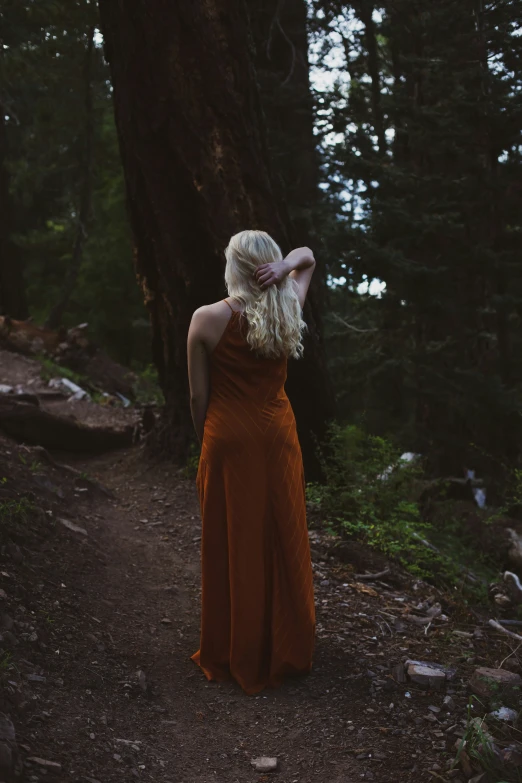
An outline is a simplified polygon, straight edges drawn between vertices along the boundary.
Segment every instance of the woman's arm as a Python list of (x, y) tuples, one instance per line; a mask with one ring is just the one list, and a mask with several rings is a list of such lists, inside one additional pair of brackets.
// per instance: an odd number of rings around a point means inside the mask
[(296, 282), (298, 287), (298, 295), (301, 307), (303, 307), (316, 263), (312, 250), (306, 247), (293, 249), (285, 258), (278, 262), (262, 265), (257, 268), (254, 273), (261, 288), (265, 289), (271, 285), (278, 284), (289, 274)]
[(209, 361), (206, 347), (203, 341), (202, 314), (201, 309), (194, 312), (189, 329), (187, 346), (188, 368), (190, 395), (190, 407), (196, 434), (201, 445), (202, 444), (204, 425), (208, 406), (210, 389), (209, 372)]

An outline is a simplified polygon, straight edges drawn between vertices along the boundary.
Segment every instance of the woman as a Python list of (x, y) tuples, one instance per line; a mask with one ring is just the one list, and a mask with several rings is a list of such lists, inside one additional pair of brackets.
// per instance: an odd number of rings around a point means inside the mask
[(298, 358), (302, 353), (302, 334), (305, 328), (301, 313), (316, 261), (308, 248), (295, 249), (283, 260), (279, 246), (263, 231), (244, 231), (232, 237), (226, 251), (225, 280), (230, 297), (197, 310), (192, 317), (188, 338), (188, 362), (192, 418), (202, 448), (197, 479), (202, 518), (202, 611), (200, 650), (192, 657), (209, 680), (235, 679), (249, 695), (280, 684), (284, 676), (302, 674), (311, 669), (315, 624), (312, 575), (306, 517), (303, 466), (294, 415), (284, 389), (289, 355)]

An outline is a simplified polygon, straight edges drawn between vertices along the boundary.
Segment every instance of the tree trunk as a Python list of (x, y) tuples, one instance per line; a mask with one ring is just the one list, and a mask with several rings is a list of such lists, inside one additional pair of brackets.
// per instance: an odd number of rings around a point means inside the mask
[(318, 201), (318, 177), (319, 165), (313, 129), (313, 104), (309, 81), (307, 16), (305, 0), (258, 0), (249, 5), (255, 48), (255, 67), (259, 83), (262, 105), (267, 121), (267, 133), (271, 167), (277, 196), (284, 204), (291, 223), (290, 238), (292, 242), (300, 242), (302, 237), (311, 237), (315, 233), (314, 214)]
[(58, 328), (61, 324), (76, 284), (82, 263), (85, 243), (87, 239), (87, 227), (91, 211), (92, 191), (93, 146), (94, 125), (92, 83), (95, 26), (89, 29), (84, 69), (84, 118), (85, 122), (83, 143), (80, 155), (80, 169), (82, 178), (80, 198), (75, 240), (72, 258), (63, 289), (60, 298), (51, 311), (46, 322), (46, 326), (52, 329)]
[[(136, 270), (152, 320), (154, 356), (166, 400), (165, 419), (162, 442), (177, 458), (182, 458), (193, 435), (188, 403), (186, 337), (193, 310), (224, 296), (224, 249), (232, 233), (249, 227), (267, 230), (286, 251), (290, 249), (288, 229), (280, 213), (271, 183), (262, 114), (250, 42), (251, 35), (245, 4), (239, 0), (213, 0), (205, 4), (170, 4), (160, 0), (123, 5), (115, 0), (100, 0), (101, 18), (113, 80), (116, 118), (127, 185), (129, 209), (134, 234)], [(301, 433), (312, 430), (321, 436), (328, 411), (320, 347), (312, 325), (312, 348), (308, 345), (307, 382), (300, 388), (300, 399), (292, 396)], [(302, 443), (309, 475), (317, 472), (309, 447)]]
[(19, 252), (11, 237), (13, 229), (14, 213), (9, 183), (9, 173), (6, 165), (8, 149), (6, 114), (10, 111), (0, 103), (0, 312), (19, 320), (26, 320), (29, 315), (22, 266)]
[[(312, 337), (305, 342), (305, 356), (298, 362), (291, 362), (287, 389), (293, 403), (303, 450), (309, 456), (314, 450), (312, 431), (321, 439), (324, 434), (324, 421), (334, 416), (334, 393), (326, 366), (322, 338), (323, 331), (321, 313), (324, 308), (326, 296), (326, 269), (321, 263), (321, 238), (317, 230), (317, 218), (320, 210), (318, 178), (319, 162), (314, 131), (313, 102), (309, 78), (307, 8), (305, 0), (259, 0), (249, 5), (255, 48), (254, 64), (259, 84), (262, 107), (266, 118), (269, 160), (279, 211), (285, 218), (291, 246), (311, 246), (320, 260), (310, 288), (305, 315)], [(322, 400), (318, 419), (314, 422), (309, 399)]]

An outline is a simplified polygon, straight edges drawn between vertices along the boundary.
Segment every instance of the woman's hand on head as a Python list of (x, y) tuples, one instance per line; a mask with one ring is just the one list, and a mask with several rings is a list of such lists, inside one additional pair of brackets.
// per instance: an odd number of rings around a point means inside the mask
[(289, 271), (283, 259), (282, 260), (275, 262), (261, 265), (254, 271), (254, 275), (258, 283), (263, 290), (273, 285), (278, 285), (288, 275)]

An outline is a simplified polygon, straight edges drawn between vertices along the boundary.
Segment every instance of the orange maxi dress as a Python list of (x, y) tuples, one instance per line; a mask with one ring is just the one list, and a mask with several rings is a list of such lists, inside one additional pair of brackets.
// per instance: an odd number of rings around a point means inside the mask
[(202, 515), (202, 605), (200, 650), (192, 656), (209, 680), (221, 681), (233, 678), (249, 695), (280, 684), (285, 676), (308, 673), (311, 669), (315, 629), (313, 583), (306, 515), (303, 463), (293, 412), (284, 388), (287, 371), (287, 358), (271, 359), (256, 356), (245, 339), (246, 318), (234, 309), (226, 328), (211, 356), (211, 391), (196, 482)]

